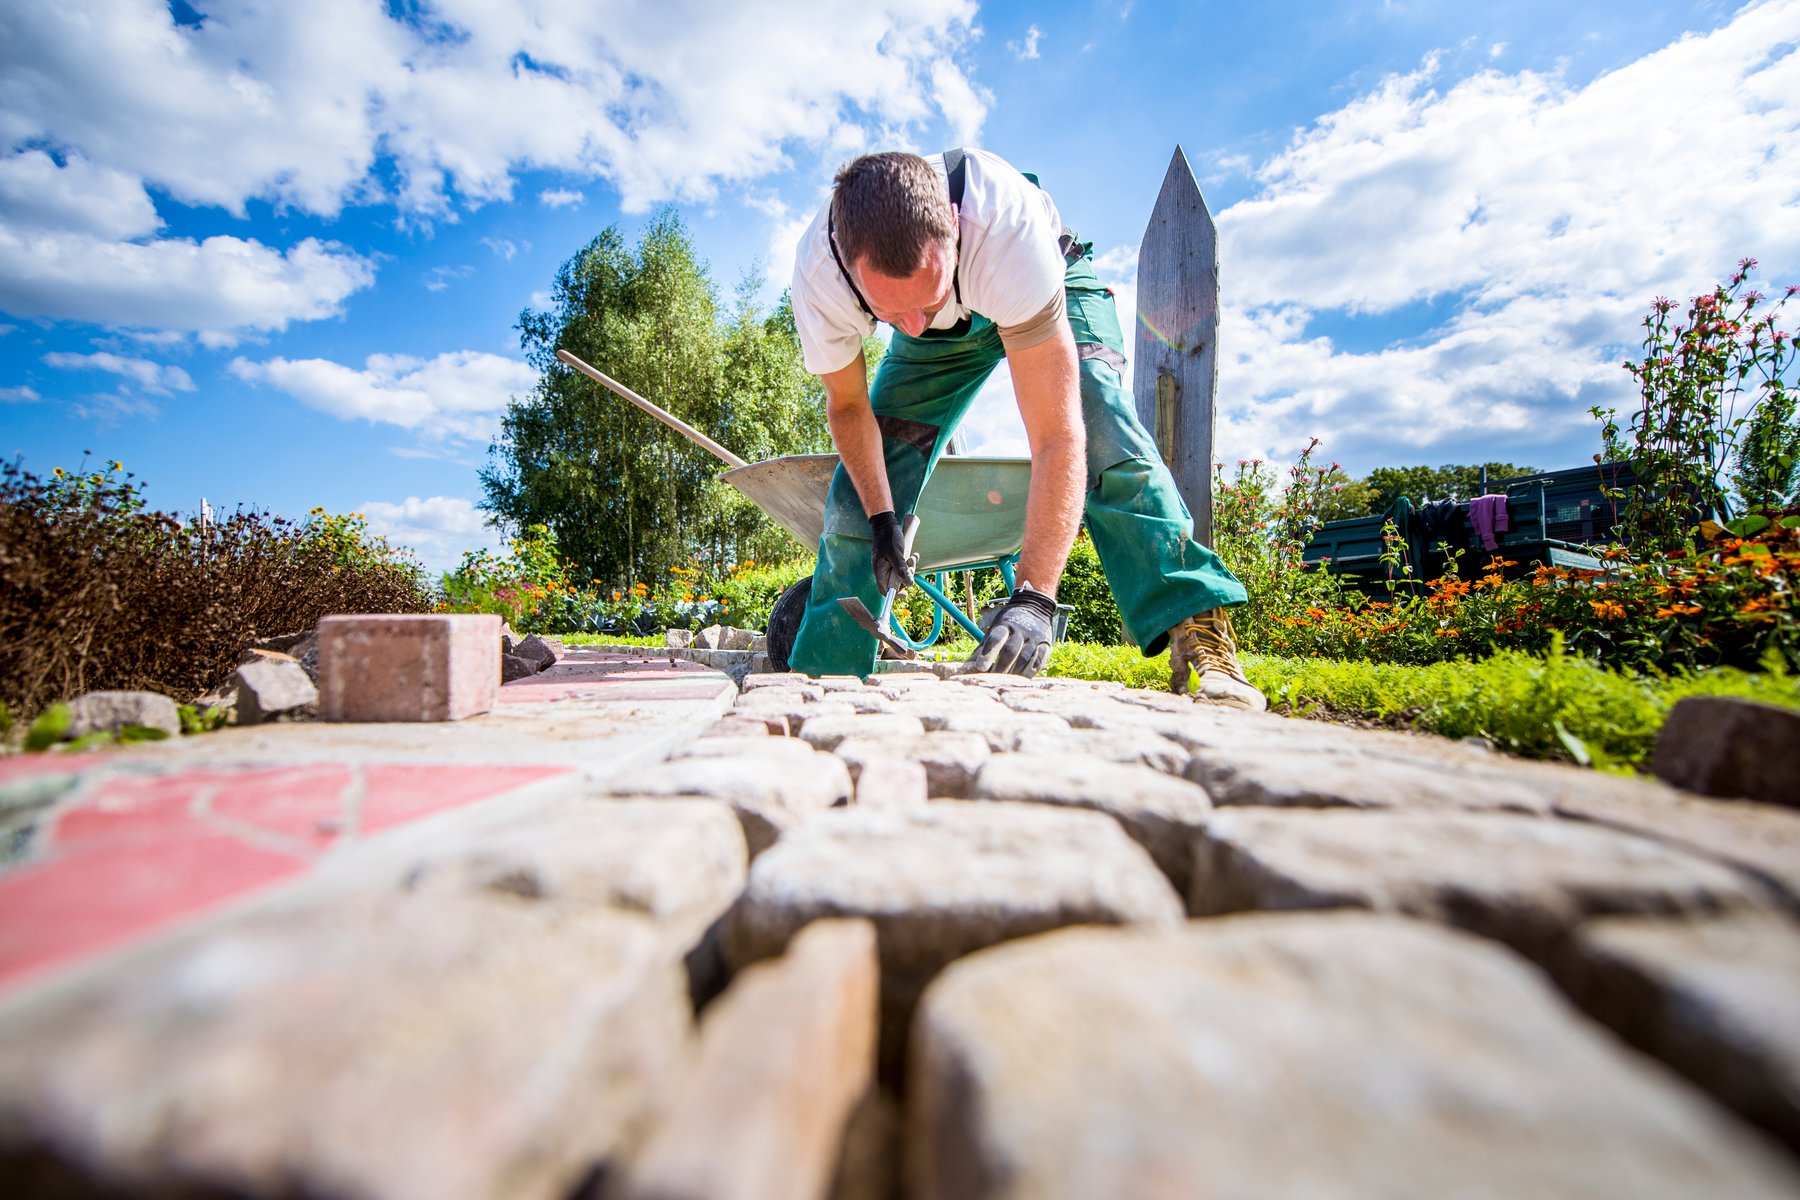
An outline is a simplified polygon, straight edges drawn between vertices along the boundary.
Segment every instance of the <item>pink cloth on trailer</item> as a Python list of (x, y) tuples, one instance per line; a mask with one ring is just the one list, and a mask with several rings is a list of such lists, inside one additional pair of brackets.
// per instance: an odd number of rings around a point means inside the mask
[(1497, 550), (1496, 532), (1509, 532), (1510, 526), (1506, 495), (1495, 494), (1472, 498), (1469, 503), (1469, 521), (1476, 532), (1481, 538), (1484, 549), (1491, 552)]

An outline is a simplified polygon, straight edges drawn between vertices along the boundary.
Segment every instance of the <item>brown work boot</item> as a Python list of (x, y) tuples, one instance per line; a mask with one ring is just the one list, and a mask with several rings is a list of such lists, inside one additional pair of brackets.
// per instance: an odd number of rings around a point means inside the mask
[(1199, 674), (1196, 701), (1258, 712), (1267, 710), (1267, 699), (1246, 679), (1238, 662), (1236, 644), (1226, 609), (1214, 608), (1182, 621), (1169, 632), (1172, 692), (1182, 695), (1189, 694), (1189, 669)]

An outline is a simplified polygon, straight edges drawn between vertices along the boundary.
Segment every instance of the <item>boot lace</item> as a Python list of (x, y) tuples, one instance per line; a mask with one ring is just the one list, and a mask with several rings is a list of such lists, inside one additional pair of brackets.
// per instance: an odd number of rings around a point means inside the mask
[(1202, 613), (1182, 623), (1177, 632), (1183, 652), (1198, 673), (1203, 674), (1209, 670), (1217, 670), (1242, 683), (1248, 683), (1238, 663), (1236, 646), (1229, 618), (1221, 608)]

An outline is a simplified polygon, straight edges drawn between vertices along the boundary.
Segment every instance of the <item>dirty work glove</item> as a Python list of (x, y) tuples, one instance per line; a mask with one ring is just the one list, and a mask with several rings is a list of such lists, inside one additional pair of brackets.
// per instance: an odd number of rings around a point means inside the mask
[(892, 510), (872, 514), (869, 519), (873, 534), (872, 551), (873, 571), (878, 591), (885, 595), (891, 589), (903, 590), (913, 584), (917, 555), (907, 556), (900, 522)]
[(994, 619), (985, 638), (967, 663), (972, 671), (1011, 673), (1029, 678), (1035, 675), (1047, 662), (1050, 652), (1056, 604), (1054, 599), (1022, 583)]

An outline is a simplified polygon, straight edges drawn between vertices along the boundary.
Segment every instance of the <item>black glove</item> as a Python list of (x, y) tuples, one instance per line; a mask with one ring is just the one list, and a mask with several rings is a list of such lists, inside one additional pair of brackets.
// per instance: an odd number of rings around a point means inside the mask
[(1052, 639), (1052, 625), (1056, 610), (1055, 599), (1021, 584), (994, 619), (983, 641), (967, 662), (973, 671), (1011, 673), (1030, 678), (1040, 671), (1049, 658)]
[(908, 557), (900, 522), (892, 510), (872, 514), (869, 519), (873, 534), (872, 549), (872, 565), (877, 588), (884, 596), (891, 589), (903, 590), (913, 584), (917, 555)]

